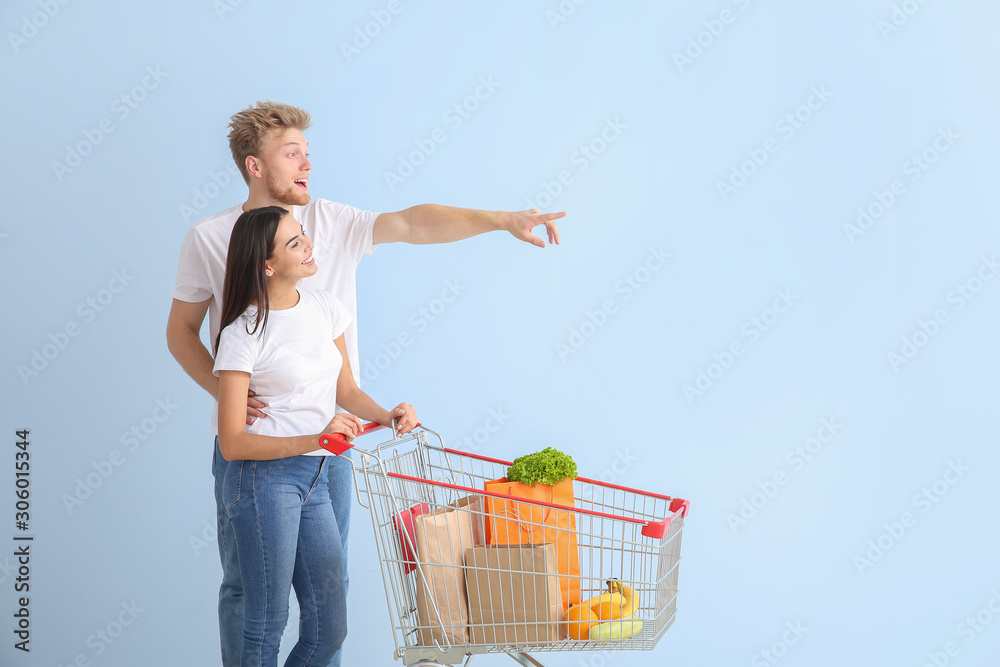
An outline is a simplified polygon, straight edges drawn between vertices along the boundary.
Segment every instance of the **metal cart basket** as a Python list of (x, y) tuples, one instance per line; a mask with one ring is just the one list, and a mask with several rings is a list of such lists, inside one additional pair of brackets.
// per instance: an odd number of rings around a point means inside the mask
[[(486, 482), (504, 477), (511, 462), (444, 447), (440, 434), (422, 426), (403, 436), (395, 436), (364, 451), (335, 434), (320, 437), (320, 446), (340, 456), (351, 448), (357, 455), (351, 458), (359, 503), (370, 511), (396, 649), (394, 657), (412, 666), (467, 664), (476, 654), (503, 653), (523, 665), (541, 665), (528, 651), (652, 650), (675, 619), (681, 538), (689, 501), (582, 477), (573, 480), (573, 506), (523, 498), (485, 490)], [(563, 596), (550, 582), (559, 579), (551, 564), (551, 547), (541, 543), (541, 534), (552, 540), (551, 518), (559, 512), (567, 516), (577, 547), (579, 574), (569, 576), (582, 601), (609, 592), (609, 580), (617, 580), (632, 591), (636, 601), (631, 619), (641, 619), (641, 629), (630, 636), (601, 641), (569, 638)], [(501, 507), (523, 532), (506, 547), (488, 539), (491, 525), (496, 536), (497, 508)], [(465, 547), (477, 547), (480, 554), (498, 554), (504, 564), (463, 561)], [(421, 530), (433, 520), (438, 527), (445, 521), (458, 522), (449, 529)], [(367, 424), (361, 434), (381, 430), (381, 424)], [(516, 550), (527, 549), (535, 554), (526, 559)], [(547, 554), (548, 568), (539, 554)], [(510, 517), (509, 507), (520, 508)]]

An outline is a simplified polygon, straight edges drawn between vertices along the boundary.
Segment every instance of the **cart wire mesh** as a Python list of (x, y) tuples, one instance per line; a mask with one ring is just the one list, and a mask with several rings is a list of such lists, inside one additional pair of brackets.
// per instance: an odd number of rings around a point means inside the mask
[[(383, 442), (372, 450), (354, 449), (359, 456), (352, 459), (359, 502), (370, 511), (398, 658), (408, 665), (421, 660), (454, 664), (477, 653), (507, 653), (523, 664), (528, 652), (604, 650), (652, 650), (675, 620), (682, 530), (689, 503), (684, 500), (581, 477), (572, 480), (572, 505), (485, 490), (488, 483), (505, 478), (509, 462), (444, 447), (440, 435), (423, 426), (412, 433)], [(631, 617), (604, 625), (603, 641), (590, 639), (587, 630), (599, 620), (586, 616), (581, 623), (567, 623), (567, 606), (595, 598), (605, 601), (611, 614), (614, 605), (633, 607)], [(615, 580), (621, 585), (613, 595), (608, 582)], [(630, 600), (620, 593), (629, 588)]]

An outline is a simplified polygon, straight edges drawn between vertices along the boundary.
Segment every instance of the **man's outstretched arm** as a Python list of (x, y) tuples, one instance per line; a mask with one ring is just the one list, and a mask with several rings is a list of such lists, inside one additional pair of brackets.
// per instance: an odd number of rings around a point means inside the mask
[(532, 229), (539, 225), (545, 225), (549, 242), (559, 244), (560, 240), (555, 220), (564, 216), (566, 212), (542, 213), (535, 209), (516, 212), (469, 209), (431, 204), (421, 204), (397, 212), (380, 214), (376, 219), (373, 231), (374, 244), (398, 242), (418, 244), (449, 243), (492, 231), (505, 230), (521, 240), (543, 248), (546, 244), (544, 240), (532, 234)]

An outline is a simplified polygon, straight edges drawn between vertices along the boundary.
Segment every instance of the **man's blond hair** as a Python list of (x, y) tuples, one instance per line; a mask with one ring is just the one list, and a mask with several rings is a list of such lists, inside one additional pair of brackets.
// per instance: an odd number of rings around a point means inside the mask
[(255, 104), (231, 116), (229, 125), (230, 131), (228, 136), (231, 153), (245, 181), (249, 184), (249, 174), (246, 167), (246, 157), (260, 154), (262, 140), (270, 129), (295, 129), (304, 131), (311, 126), (311, 117), (307, 111), (290, 105), (268, 101), (259, 101)]

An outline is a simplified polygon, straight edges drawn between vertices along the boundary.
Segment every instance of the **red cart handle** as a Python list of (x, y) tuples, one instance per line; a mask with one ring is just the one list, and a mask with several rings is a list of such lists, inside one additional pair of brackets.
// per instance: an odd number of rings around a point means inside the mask
[[(346, 437), (342, 434), (337, 433), (335, 434), (322, 434), (319, 438), (319, 443), (321, 447), (337, 455), (344, 453), (354, 447), (354, 444), (347, 442)], [(370, 422), (364, 425), (357, 437), (380, 430), (387, 427), (377, 422)]]
[[(319, 443), (321, 447), (337, 455), (339, 455), (354, 447), (354, 443), (348, 443), (344, 434), (322, 434), (319, 438)], [(385, 426), (377, 422), (370, 422), (363, 425), (362, 429), (355, 438), (386, 428)], [(414, 428), (420, 427), (421, 423), (417, 423)]]

